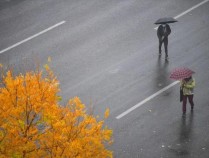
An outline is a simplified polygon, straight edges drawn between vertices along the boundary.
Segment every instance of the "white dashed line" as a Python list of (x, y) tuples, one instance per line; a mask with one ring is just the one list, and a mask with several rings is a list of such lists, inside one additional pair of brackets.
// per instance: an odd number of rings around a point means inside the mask
[[(173, 18), (176, 19), (177, 19), (182, 16), (188, 13), (202, 5), (208, 2), (209, 0), (205, 0), (192, 7), (178, 15)], [(153, 28), (156, 30), (158, 27)]]
[(120, 119), (128, 114), (139, 107), (147, 102), (160, 94), (165, 91), (177, 84), (180, 82), (178, 81), (176, 81), (171, 84), (158, 91), (142, 101), (137, 104), (124, 112), (117, 116), (116, 119)]
[(1, 54), (9, 50), (11, 50), (11, 49), (16, 47), (32, 39), (45, 33), (61, 25), (65, 23), (67, 21), (63, 21), (61, 22), (56, 24), (38, 33), (23, 40), (11, 46), (0, 51), (0, 55)]

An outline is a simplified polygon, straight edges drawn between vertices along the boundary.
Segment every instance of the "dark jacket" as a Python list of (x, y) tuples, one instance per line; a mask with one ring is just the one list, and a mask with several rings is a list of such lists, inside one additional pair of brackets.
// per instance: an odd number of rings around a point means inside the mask
[(166, 30), (166, 32), (164, 32), (163, 27), (163, 25), (160, 25), (157, 30), (157, 35), (159, 39), (162, 39), (163, 36), (163, 38), (168, 36), (171, 32), (170, 26), (167, 24), (165, 24)]

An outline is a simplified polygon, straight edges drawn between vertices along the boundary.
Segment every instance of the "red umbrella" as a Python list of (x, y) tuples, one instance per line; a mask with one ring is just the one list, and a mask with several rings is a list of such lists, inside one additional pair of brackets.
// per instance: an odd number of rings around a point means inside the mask
[(170, 77), (171, 79), (180, 80), (186, 78), (191, 77), (193, 73), (196, 73), (188, 68), (184, 67), (182, 68), (177, 68), (172, 71)]

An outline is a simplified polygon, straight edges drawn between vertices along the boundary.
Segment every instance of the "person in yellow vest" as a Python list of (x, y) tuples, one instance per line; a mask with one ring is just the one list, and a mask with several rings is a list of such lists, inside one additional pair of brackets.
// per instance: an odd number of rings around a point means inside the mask
[(183, 114), (186, 114), (186, 107), (187, 101), (188, 99), (191, 106), (191, 110), (195, 109), (194, 108), (194, 104), (193, 100), (194, 94), (195, 80), (191, 75), (191, 77), (183, 79), (180, 84), (181, 88), (182, 90), (183, 88), (183, 101), (182, 108)]

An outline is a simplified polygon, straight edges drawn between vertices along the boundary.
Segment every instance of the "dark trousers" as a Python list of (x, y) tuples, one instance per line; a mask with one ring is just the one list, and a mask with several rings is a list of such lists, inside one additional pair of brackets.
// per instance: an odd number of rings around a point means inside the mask
[(194, 106), (193, 99), (193, 95), (183, 95), (183, 100), (182, 109), (183, 113), (186, 113), (186, 109), (187, 99), (187, 97), (191, 106), (191, 108), (192, 110)]
[(164, 39), (163, 40), (159, 39), (159, 54), (161, 54), (161, 49), (163, 43), (164, 45), (164, 46), (166, 57), (168, 57), (168, 37), (164, 37)]

